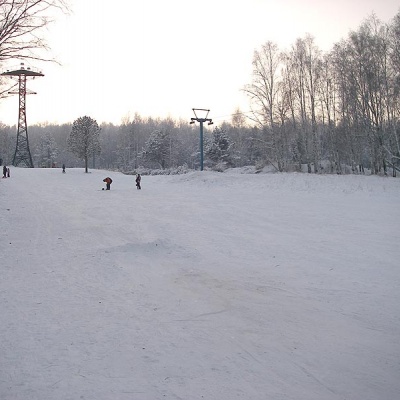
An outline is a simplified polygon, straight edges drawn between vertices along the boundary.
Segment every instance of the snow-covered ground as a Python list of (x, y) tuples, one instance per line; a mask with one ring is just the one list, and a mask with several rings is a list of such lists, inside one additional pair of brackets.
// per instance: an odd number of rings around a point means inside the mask
[[(134, 176), (95, 170), (86, 175), (81, 168), (72, 170), (11, 168), (11, 178), (0, 181), (0, 400), (157, 400), (161, 399), (258, 400), (392, 400), (400, 398), (400, 179), (378, 177), (293, 174), (255, 174), (196, 172), (178, 176), (143, 176), (141, 192), (135, 189)], [(111, 191), (102, 191), (102, 179), (109, 175), (113, 180)]]

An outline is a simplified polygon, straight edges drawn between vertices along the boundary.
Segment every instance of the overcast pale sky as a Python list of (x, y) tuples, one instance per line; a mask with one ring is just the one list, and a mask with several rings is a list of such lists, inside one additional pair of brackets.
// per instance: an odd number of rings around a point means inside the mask
[[(29, 65), (40, 69), (46, 76), (28, 82), (27, 87), (39, 94), (27, 96), (27, 124), (31, 125), (40, 122), (60, 123), (71, 122), (82, 115), (88, 115), (100, 122), (121, 123), (122, 118), (133, 117), (136, 111), (143, 116), (181, 118), (189, 120), (193, 116), (191, 108), (210, 108), (210, 116), (217, 123), (229, 118), (238, 106), (244, 112), (249, 110), (248, 101), (240, 89), (251, 80), (253, 52), (268, 40), (273, 41), (283, 50), (308, 33), (314, 36), (317, 45), (324, 51), (330, 50), (335, 43), (360, 26), (363, 20), (374, 12), (381, 21), (388, 22), (400, 11), (398, 0), (161, 0), (71, 0), (73, 15), (58, 15), (56, 21), (49, 29), (47, 38), (54, 56), (61, 62), (61, 66), (36, 62)], [(0, 101), (0, 121), (13, 126), (18, 120), (18, 95)], [(7, 68), (19, 65), (7, 63)]]

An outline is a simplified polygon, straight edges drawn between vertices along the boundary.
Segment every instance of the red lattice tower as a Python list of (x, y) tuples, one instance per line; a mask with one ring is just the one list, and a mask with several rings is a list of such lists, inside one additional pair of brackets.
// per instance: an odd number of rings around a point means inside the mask
[(31, 91), (27, 92), (26, 84), (27, 78), (32, 78), (45, 76), (41, 72), (37, 72), (30, 69), (29, 67), (25, 69), (24, 64), (22, 62), (19, 69), (2, 73), (3, 76), (18, 77), (18, 91), (13, 92), (9, 92), (9, 94), (19, 94), (19, 104), (18, 121), (17, 140), (16, 147), (12, 163), (15, 166), (23, 166), (32, 168), (34, 167), (29, 147), (28, 135), (28, 131), (26, 119), (26, 94), (37, 94)]

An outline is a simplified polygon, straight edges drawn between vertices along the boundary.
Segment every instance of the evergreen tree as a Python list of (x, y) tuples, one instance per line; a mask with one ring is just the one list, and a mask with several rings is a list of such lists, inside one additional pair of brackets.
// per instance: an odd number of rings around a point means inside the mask
[(230, 142), (229, 138), (224, 130), (217, 127), (214, 128), (212, 135), (212, 139), (207, 142), (205, 148), (205, 154), (214, 164), (218, 164), (222, 163), (226, 165), (232, 165), (232, 160), (231, 153), (233, 144)]
[(85, 172), (88, 173), (88, 158), (92, 156), (99, 155), (101, 151), (99, 136), (100, 129), (98, 125), (97, 121), (87, 116), (83, 116), (74, 121), (68, 142), (68, 146), (71, 152), (75, 154), (79, 158), (85, 161)]

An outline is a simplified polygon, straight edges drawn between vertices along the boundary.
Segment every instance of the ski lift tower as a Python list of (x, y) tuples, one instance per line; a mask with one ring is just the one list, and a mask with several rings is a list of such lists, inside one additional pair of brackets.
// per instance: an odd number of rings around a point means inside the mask
[(212, 120), (213, 119), (207, 118), (210, 111), (209, 109), (200, 109), (192, 108), (193, 111), (195, 116), (191, 118), (190, 124), (194, 124), (196, 121), (200, 123), (200, 168), (202, 172), (203, 170), (204, 157), (203, 152), (204, 154), (203, 147), (203, 124), (208, 121), (208, 125), (212, 125), (213, 124)]
[(19, 106), (18, 121), (17, 140), (16, 147), (12, 163), (15, 166), (24, 165), (25, 167), (32, 168), (34, 167), (29, 147), (28, 136), (28, 132), (26, 118), (26, 94), (36, 94), (35, 92), (27, 91), (26, 84), (27, 78), (32, 78), (45, 76), (41, 72), (37, 72), (30, 69), (31, 67), (25, 68), (24, 63), (21, 63), (20, 68), (16, 70), (9, 71), (9, 70), (1, 74), (3, 76), (18, 77), (18, 91), (12, 91), (8, 94), (19, 94)]

